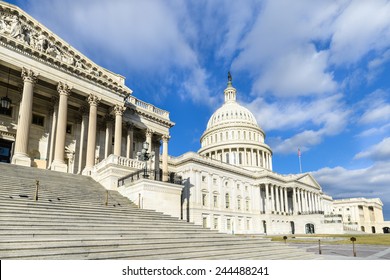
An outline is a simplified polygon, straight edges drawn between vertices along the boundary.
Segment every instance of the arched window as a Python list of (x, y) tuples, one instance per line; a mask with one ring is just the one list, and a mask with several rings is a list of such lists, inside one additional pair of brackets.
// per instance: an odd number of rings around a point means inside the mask
[(376, 233), (376, 231), (375, 226), (372, 226), (372, 233)]

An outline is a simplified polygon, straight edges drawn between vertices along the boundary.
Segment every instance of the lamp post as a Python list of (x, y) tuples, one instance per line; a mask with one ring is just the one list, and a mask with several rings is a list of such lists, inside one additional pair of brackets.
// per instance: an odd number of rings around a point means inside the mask
[(154, 152), (149, 153), (148, 151), (149, 147), (149, 143), (145, 141), (143, 144), (143, 146), (142, 151), (137, 153), (138, 158), (142, 161), (145, 161), (144, 172), (143, 178), (147, 178), (149, 177), (147, 169), (147, 162), (154, 156)]
[(11, 105), (11, 100), (8, 96), (9, 79), (10, 75), (10, 71), (9, 69), (8, 78), (8, 79), (6, 91), (6, 96), (5, 96), (0, 99), (0, 103), (1, 109), (5, 110), (9, 110), (9, 109)]

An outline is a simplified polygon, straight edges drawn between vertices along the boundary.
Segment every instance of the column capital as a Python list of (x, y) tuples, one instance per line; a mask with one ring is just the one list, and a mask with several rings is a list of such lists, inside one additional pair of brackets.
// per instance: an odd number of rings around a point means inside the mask
[(38, 78), (37, 78), (39, 74), (35, 72), (30, 69), (25, 68), (23, 67), (22, 69), (21, 76), (24, 82), (29, 82), (35, 84), (37, 82)]
[(99, 102), (100, 104), (101, 98), (91, 93), (91, 94), (88, 95), (87, 100), (87, 101), (90, 105), (91, 106), (98, 106)]
[(151, 137), (153, 135), (154, 131), (150, 129), (147, 129), (146, 132), (146, 137)]
[(170, 135), (162, 135), (162, 140), (165, 144), (166, 143), (169, 141), (170, 137)]
[(117, 115), (123, 115), (123, 114), (126, 109), (126, 107), (120, 104), (117, 104), (113, 106), (113, 110), (116, 116)]
[(67, 84), (60, 81), (57, 86), (57, 90), (60, 95), (64, 95), (69, 96), (71, 91), (72, 87)]

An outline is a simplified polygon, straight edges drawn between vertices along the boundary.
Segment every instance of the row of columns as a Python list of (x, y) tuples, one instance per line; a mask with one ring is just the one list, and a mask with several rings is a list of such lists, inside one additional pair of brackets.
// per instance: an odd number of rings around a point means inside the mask
[(289, 200), (288, 191), (289, 187), (283, 187), (272, 184), (265, 184), (265, 213), (270, 214), (271, 212), (276, 213), (294, 214), (303, 213), (318, 213), (323, 210), (323, 205), (321, 197), (318, 193), (312, 192), (296, 187), (292, 188), (292, 193), (291, 200)]
[[(31, 160), (28, 154), (28, 147), (31, 124), (34, 86), (37, 81), (38, 74), (31, 70), (23, 68), (21, 74), (23, 81), (23, 93), (19, 113), (18, 126), (12, 163), (22, 165), (31, 166)], [(59, 94), (59, 98), (54, 98), (54, 108), (52, 118), (52, 124), (49, 155), (50, 169), (65, 172), (67, 172), (67, 166), (64, 160), (65, 156), (65, 149), (67, 118), (68, 98), (71, 93), (71, 87), (65, 83), (59, 82), (57, 88)], [(88, 121), (87, 140), (87, 147), (84, 173), (88, 173), (95, 164), (97, 121), (97, 107), (101, 100), (97, 95), (91, 94), (86, 98), (89, 104), (89, 116), (87, 116), (85, 108), (82, 112), (80, 139), (79, 170), (84, 160), (84, 144), (86, 125)], [(121, 156), (122, 136), (122, 117), (126, 107), (120, 104), (116, 104), (113, 108), (115, 115), (115, 120), (114, 155)], [(163, 144), (163, 180), (168, 181), (168, 144), (169, 136), (162, 136)], [(126, 156), (130, 157), (132, 153), (133, 131), (131, 124), (128, 128)], [(112, 133), (112, 124), (106, 128), (106, 157), (110, 152)], [(152, 132), (147, 130), (146, 137), (146, 141), (151, 144), (152, 136)], [(152, 145), (149, 145), (150, 150)]]
[[(271, 154), (263, 150), (250, 148), (245, 148), (241, 150), (243, 148), (229, 148), (228, 151), (222, 150), (213, 151), (206, 153), (206, 156), (225, 162), (232, 164), (238, 165), (263, 167), (267, 169), (272, 170), (272, 158)], [(229, 162), (227, 162), (226, 157), (229, 154)], [(242, 157), (240, 164), (240, 153)]]

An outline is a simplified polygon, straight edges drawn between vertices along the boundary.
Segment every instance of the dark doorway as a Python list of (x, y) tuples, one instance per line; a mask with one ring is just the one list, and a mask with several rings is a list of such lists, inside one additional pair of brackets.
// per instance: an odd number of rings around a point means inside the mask
[(11, 162), (11, 156), (12, 146), (13, 142), (7, 140), (1, 139), (0, 140), (0, 162), (9, 163)]
[(383, 233), (388, 234), (390, 233), (390, 228), (388, 227), (384, 227), (383, 229)]
[(365, 232), (365, 227), (363, 226), (361, 226), (361, 231)]
[(295, 225), (293, 221), (291, 221), (290, 224), (291, 230), (291, 234), (295, 234)]
[(376, 230), (374, 226), (372, 226), (372, 233), (376, 233)]
[(306, 233), (307, 234), (314, 234), (315, 232), (314, 224), (309, 223), (305, 225)]
[(267, 221), (263, 220), (263, 225), (264, 233), (267, 234), (267, 231), (266, 222)]

